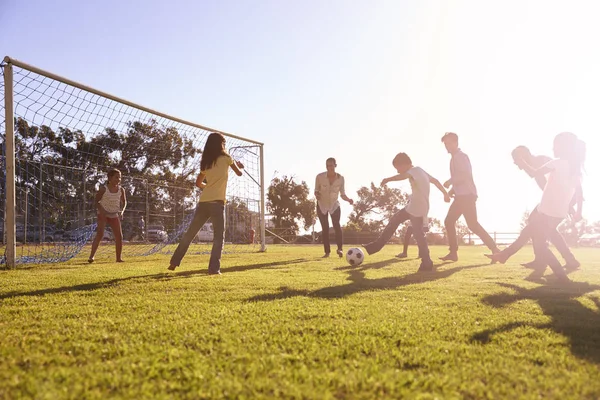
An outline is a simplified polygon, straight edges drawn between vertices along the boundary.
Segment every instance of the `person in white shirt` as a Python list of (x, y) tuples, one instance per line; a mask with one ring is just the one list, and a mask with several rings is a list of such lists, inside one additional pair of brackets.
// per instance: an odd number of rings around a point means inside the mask
[(450, 189), (450, 194), (454, 199), (450, 206), (444, 222), (449, 244), (449, 253), (445, 256), (439, 258), (444, 261), (458, 261), (458, 242), (456, 232), (456, 223), (463, 214), (469, 229), (482, 240), (483, 243), (494, 253), (499, 252), (495, 242), (489, 234), (481, 225), (478, 220), (476, 203), (478, 196), (476, 187), (473, 179), (472, 168), (469, 157), (459, 148), (458, 141), (458, 134), (451, 132), (446, 132), (441, 140), (449, 154), (451, 154), (450, 169), (451, 178), (444, 183), (444, 187)]
[(450, 202), (450, 197), (440, 182), (436, 179), (432, 177), (419, 167), (414, 167), (410, 158), (406, 153), (398, 153), (393, 161), (393, 166), (397, 170), (398, 175), (383, 179), (381, 183), (382, 186), (392, 181), (409, 180), (411, 186), (412, 192), (409, 202), (406, 207), (401, 210), (391, 218), (379, 238), (372, 242), (363, 246), (368, 254), (373, 254), (381, 250), (394, 234), (401, 223), (410, 220), (413, 230), (413, 234), (417, 242), (421, 258), (421, 262), (419, 270), (421, 272), (433, 271), (434, 267), (433, 263), (430, 257), (429, 250), (423, 231), (423, 220), (427, 217), (429, 210), (429, 204), (430, 184), (433, 184), (443, 193), (445, 202)]
[[(585, 143), (580, 140), (572, 132), (562, 132), (555, 137), (553, 147), (555, 159), (550, 161), (540, 168), (536, 169), (529, 164), (524, 158), (515, 159), (515, 164), (529, 174), (532, 178), (547, 175), (547, 181), (536, 213), (530, 220), (532, 238), (535, 256), (543, 267), (539, 271), (542, 275), (546, 266), (550, 266), (559, 282), (566, 282), (570, 281), (559, 261), (548, 247), (548, 241), (556, 230), (557, 226), (569, 215), (572, 200), (576, 192), (581, 191), (581, 178), (585, 154)], [(580, 219), (581, 215), (576, 215), (575, 219)], [(582, 209), (578, 206), (578, 212)]]
[(337, 166), (335, 158), (328, 158), (326, 161), (326, 167), (327, 171), (317, 175), (315, 185), (315, 190), (314, 194), (317, 199), (317, 213), (322, 229), (322, 234), (324, 249), (324, 258), (329, 257), (330, 253), (329, 222), (329, 216), (330, 214), (335, 233), (337, 248), (337, 253), (339, 257), (343, 257), (343, 237), (340, 222), (341, 211), (338, 196), (352, 205), (354, 201), (347, 197), (345, 191), (345, 182), (344, 177), (335, 171)]
[[(485, 255), (494, 262), (499, 262), (503, 264), (513, 255), (528, 243), (531, 238), (532, 227), (528, 221), (527, 225), (523, 228), (518, 238), (511, 244), (498, 253)], [(562, 235), (555, 229), (549, 238), (551, 242), (564, 259), (566, 263), (564, 267), (568, 270), (573, 270), (579, 268), (580, 264), (571, 251)], [(516, 165), (522, 160), (535, 169), (540, 168), (552, 160), (552, 158), (542, 155), (534, 156), (528, 148), (524, 146), (518, 146), (513, 150), (512, 155)], [(569, 213), (574, 221), (577, 217), (581, 220), (582, 210), (583, 196), (580, 186), (571, 202)], [(539, 188), (544, 190), (547, 182), (545, 175), (535, 176), (535, 180)], [(536, 260), (521, 265), (535, 269), (541, 266)], [(536, 207), (531, 213), (529, 219), (534, 218), (538, 212)], [(577, 204), (577, 211), (572, 207)], [(545, 268), (545, 264), (540, 267)]]
[(107, 183), (100, 187), (95, 197), (95, 204), (97, 208), (97, 218), (96, 235), (92, 243), (91, 252), (87, 262), (94, 263), (96, 252), (103, 237), (106, 224), (111, 227), (115, 240), (116, 258), (116, 262), (125, 262), (122, 258), (122, 251), (123, 239), (121, 223), (125, 209), (127, 205), (127, 201), (124, 188), (120, 185), (121, 181), (121, 173), (118, 169), (114, 168), (108, 171), (107, 176)]

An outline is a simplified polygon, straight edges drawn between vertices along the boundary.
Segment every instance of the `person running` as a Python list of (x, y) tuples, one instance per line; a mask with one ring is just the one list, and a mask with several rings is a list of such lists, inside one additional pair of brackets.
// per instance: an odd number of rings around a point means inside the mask
[(451, 187), (450, 194), (454, 199), (449, 209), (444, 221), (449, 243), (449, 253), (440, 259), (444, 261), (458, 261), (458, 242), (456, 232), (456, 223), (461, 216), (464, 215), (468, 228), (481, 239), (484, 244), (494, 253), (499, 252), (496, 244), (492, 238), (480, 224), (478, 220), (476, 203), (478, 196), (472, 173), (472, 169), (469, 157), (459, 148), (458, 139), (458, 134), (451, 132), (446, 132), (441, 140), (445, 146), (447, 151), (451, 154), (450, 169), (451, 178), (443, 184), (446, 189)]
[[(529, 242), (531, 238), (533, 226), (529, 222), (537, 217), (538, 210), (537, 207), (531, 212), (526, 226), (524, 227), (519, 236), (514, 242), (500, 252), (493, 254), (485, 254), (494, 262), (499, 262), (503, 264), (513, 255)], [(552, 158), (542, 155), (534, 156), (526, 146), (518, 146), (511, 153), (513, 159), (516, 165), (519, 165), (520, 160), (528, 164), (533, 168), (538, 169), (552, 160)], [(571, 251), (563, 237), (556, 229), (549, 238), (551, 242), (564, 259), (566, 263), (564, 267), (571, 270), (579, 268), (580, 264)], [(578, 217), (581, 218), (582, 213), (582, 209), (574, 210), (573, 205), (577, 204), (578, 208), (582, 206), (582, 199), (581, 186), (579, 186), (571, 203), (569, 214), (574, 219)], [(546, 175), (539, 175), (534, 177), (535, 181), (543, 191), (547, 183)], [(532, 261), (521, 265), (532, 268), (542, 267), (540, 260), (535, 259)]]
[[(552, 269), (557, 280), (564, 283), (570, 282), (566, 272), (548, 246), (548, 240), (554, 233), (558, 225), (568, 216), (572, 200), (576, 193), (581, 191), (581, 180), (586, 148), (585, 143), (574, 134), (569, 132), (563, 132), (554, 137), (553, 149), (555, 158), (540, 168), (534, 168), (522, 158), (516, 159), (517, 165), (532, 177), (548, 175), (546, 184), (536, 214), (529, 220), (532, 227), (531, 233), (535, 255), (542, 267), (538, 272), (542, 272), (548, 266)], [(582, 202), (582, 197), (578, 197), (578, 203)], [(581, 210), (581, 203), (576, 209)], [(580, 218), (581, 214), (575, 217)]]
[(423, 231), (424, 219), (428, 217), (429, 205), (430, 184), (435, 185), (442, 193), (446, 202), (450, 202), (450, 197), (439, 181), (428, 174), (421, 168), (413, 166), (412, 161), (406, 153), (398, 153), (393, 160), (393, 166), (399, 174), (382, 180), (381, 185), (385, 185), (389, 182), (395, 181), (399, 181), (408, 179), (410, 183), (412, 192), (409, 202), (406, 207), (402, 209), (391, 218), (379, 238), (374, 241), (363, 246), (369, 255), (376, 253), (381, 250), (394, 234), (401, 223), (410, 220), (413, 230), (413, 234), (417, 242), (421, 257), (420, 272), (434, 271), (434, 264), (430, 257), (429, 249)]
[(340, 224), (341, 209), (338, 197), (340, 197), (351, 205), (354, 204), (353, 200), (347, 197), (345, 191), (345, 182), (344, 177), (335, 170), (337, 166), (335, 158), (328, 158), (326, 161), (326, 172), (321, 173), (316, 176), (315, 189), (314, 193), (317, 200), (317, 213), (322, 229), (322, 234), (324, 250), (324, 258), (330, 257), (329, 218), (330, 214), (334, 229), (337, 247), (337, 256), (343, 257), (343, 236)]

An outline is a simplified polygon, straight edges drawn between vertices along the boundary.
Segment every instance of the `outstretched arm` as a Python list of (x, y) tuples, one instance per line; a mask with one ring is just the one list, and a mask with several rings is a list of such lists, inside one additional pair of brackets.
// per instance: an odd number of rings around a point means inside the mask
[(388, 183), (389, 182), (396, 181), (400, 181), (408, 179), (410, 176), (410, 175), (406, 173), (402, 173), (392, 176), (393, 177), (384, 178), (381, 183), (382, 186)]
[(515, 159), (515, 164), (520, 168), (526, 172), (530, 177), (535, 178), (542, 177), (552, 171), (552, 169), (548, 167), (548, 163), (537, 169), (533, 167), (521, 158), (516, 160)]
[(450, 202), (450, 196), (441, 183), (435, 178), (429, 175), (429, 179), (431, 184), (432, 184), (440, 190), (444, 196), (444, 201), (446, 202)]
[(244, 165), (239, 161), (235, 161), (235, 159), (231, 165), (232, 170), (236, 173), (237, 176), (242, 176), (242, 171), (240, 170), (244, 168)]

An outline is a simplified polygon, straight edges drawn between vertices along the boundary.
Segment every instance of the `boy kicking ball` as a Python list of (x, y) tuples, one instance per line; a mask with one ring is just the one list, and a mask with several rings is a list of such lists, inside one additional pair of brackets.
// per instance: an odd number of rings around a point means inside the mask
[(363, 246), (370, 255), (376, 253), (381, 250), (394, 234), (401, 223), (410, 220), (413, 230), (413, 234), (417, 242), (421, 258), (421, 262), (419, 272), (433, 271), (434, 267), (430, 256), (428, 247), (423, 230), (423, 221), (426, 220), (429, 210), (429, 204), (430, 184), (434, 185), (443, 193), (445, 202), (450, 202), (450, 196), (438, 180), (432, 177), (419, 167), (413, 166), (410, 157), (405, 153), (398, 153), (393, 161), (393, 165), (399, 174), (382, 180), (381, 186), (393, 181), (409, 180), (412, 192), (408, 205), (393, 216), (379, 238), (372, 242)]

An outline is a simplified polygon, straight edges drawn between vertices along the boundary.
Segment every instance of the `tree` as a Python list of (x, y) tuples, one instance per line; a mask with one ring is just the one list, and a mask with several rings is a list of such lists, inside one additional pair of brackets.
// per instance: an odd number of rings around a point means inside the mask
[(316, 222), (316, 202), (308, 198), (310, 192), (308, 186), (305, 181), (298, 183), (294, 182), (294, 177), (289, 177), (284, 175), (282, 178), (277, 177), (272, 180), (267, 195), (267, 208), (269, 213), (273, 215), (273, 223), (276, 228), (286, 228), (297, 234), (299, 230), (298, 222), (302, 221), (304, 229), (308, 229)]
[(391, 217), (401, 209), (408, 203), (408, 195), (400, 190), (386, 186), (378, 187), (371, 183), (370, 187), (361, 187), (357, 192), (359, 199), (353, 204), (353, 210), (349, 216), (349, 221), (348, 226), (358, 231), (369, 232), (379, 232)]
[(564, 238), (568, 245), (573, 246), (578, 244), (580, 237), (584, 234), (593, 232), (593, 227), (588, 224), (587, 220), (583, 219), (577, 222), (576, 222), (571, 219), (565, 219), (557, 228), (559, 232)]
[[(192, 141), (181, 135), (175, 127), (166, 128), (153, 121), (146, 123), (137, 121), (129, 122), (125, 130), (120, 133), (110, 127), (93, 137), (81, 131), (60, 127), (55, 131), (47, 125), (35, 126), (20, 118), (15, 119), (15, 150), (18, 163), (15, 173), (17, 193), (30, 193), (28, 214), (35, 217), (43, 213), (45, 221), (54, 222), (61, 226), (86, 207), (85, 202), (92, 199), (98, 182), (103, 182), (108, 168), (117, 166), (124, 174), (123, 185), (127, 192), (131, 210), (135, 210), (135, 205), (150, 202), (150, 213), (180, 216), (193, 202), (194, 173), (197, 169), (197, 155), (201, 152), (194, 147)], [(0, 201), (0, 207), (4, 207), (4, 197)], [(146, 212), (144, 206), (138, 212)], [(43, 188), (43, 195), (37, 195)]]

